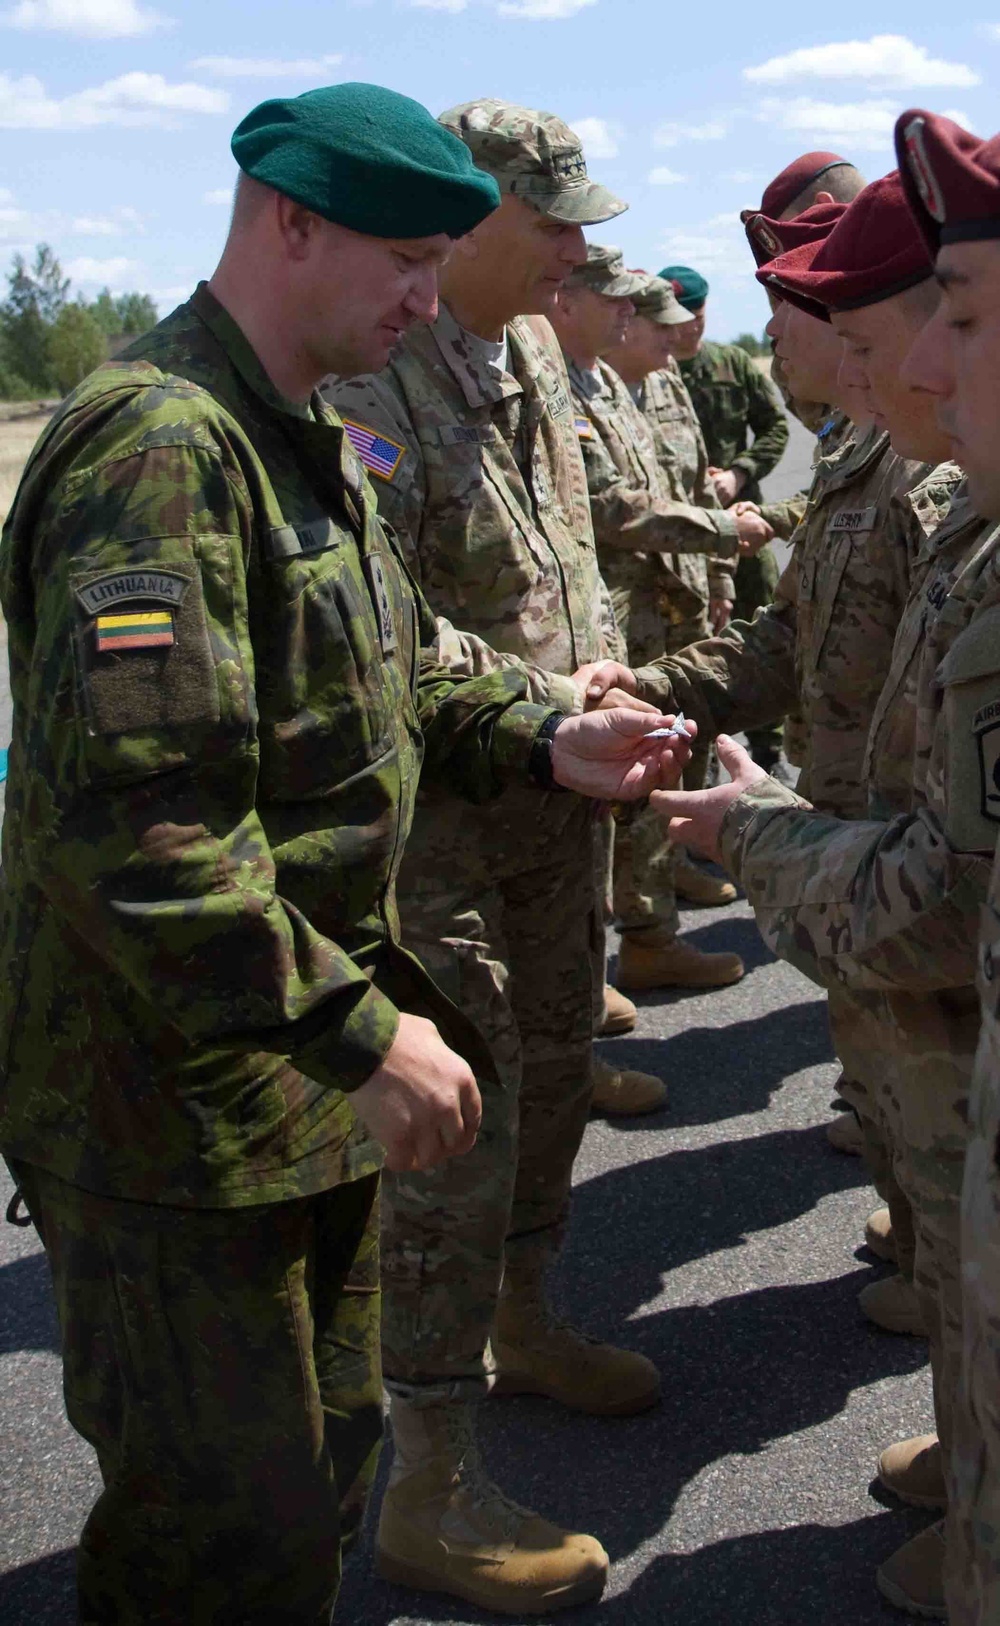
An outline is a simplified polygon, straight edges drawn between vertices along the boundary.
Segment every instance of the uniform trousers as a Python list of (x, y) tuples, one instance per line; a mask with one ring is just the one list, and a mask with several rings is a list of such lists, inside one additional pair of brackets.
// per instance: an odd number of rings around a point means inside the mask
[(431, 791), (422, 799), (400, 873), (398, 895), (404, 942), (487, 1040), (497, 1078), (480, 1078), (484, 1119), (474, 1151), (425, 1174), (385, 1174), (383, 1193), (383, 1366), (388, 1390), (416, 1403), (478, 1397), (488, 1390), (494, 1369), (488, 1345), (506, 1258), (547, 1261), (557, 1248), (568, 1214), (573, 1163), (588, 1120), (592, 1087), (592, 1042), (595, 1007), (602, 998), (604, 967), (603, 899), (598, 896), (596, 846), (602, 827), (592, 804), (573, 795), (512, 788), (496, 803), (478, 810)]
[(78, 1553), (79, 1621), (89, 1626), (327, 1626), (339, 1586), (342, 1547), (358, 1533), (383, 1433), (379, 1357), (378, 1174), (364, 1176), (318, 1195), (278, 1204), (213, 1210), (152, 1205), (93, 1195), (23, 1162), (10, 1165), (49, 1258), (61, 1333), (67, 1415), (97, 1454), (104, 1487), (84, 1526)]

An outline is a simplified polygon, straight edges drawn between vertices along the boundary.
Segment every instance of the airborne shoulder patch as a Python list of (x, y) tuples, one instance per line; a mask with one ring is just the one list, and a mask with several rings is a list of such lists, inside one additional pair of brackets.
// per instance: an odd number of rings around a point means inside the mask
[(406, 452), (406, 447), (369, 426), (347, 418), (342, 418), (345, 432), (363, 466), (368, 472), (388, 481), (393, 479)]

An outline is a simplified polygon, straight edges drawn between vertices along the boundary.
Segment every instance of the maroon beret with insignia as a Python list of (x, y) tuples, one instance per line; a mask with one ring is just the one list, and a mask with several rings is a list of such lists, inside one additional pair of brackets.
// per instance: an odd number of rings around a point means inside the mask
[(848, 206), (829, 234), (816, 246), (812, 242), (791, 250), (758, 272), (758, 280), (814, 315), (828, 316), (830, 311), (850, 310), (885, 300), (927, 279), (932, 273), (931, 255), (910, 211), (898, 170), (868, 185)]
[(840, 167), (851, 167), (850, 162), (833, 153), (816, 151), (804, 154), (790, 164), (774, 178), (765, 190), (761, 200), (760, 213), (772, 219), (782, 215), (801, 193), (829, 170)]
[(896, 149), (908, 204), (932, 255), (943, 244), (1000, 237), (1000, 135), (985, 141), (945, 117), (917, 109), (905, 112), (897, 122), (895, 132)]
[(759, 268), (780, 255), (807, 242), (821, 242), (830, 232), (845, 211), (847, 204), (835, 202), (812, 206), (799, 215), (788, 221), (770, 218), (760, 212), (748, 210), (741, 214), (749, 244)]

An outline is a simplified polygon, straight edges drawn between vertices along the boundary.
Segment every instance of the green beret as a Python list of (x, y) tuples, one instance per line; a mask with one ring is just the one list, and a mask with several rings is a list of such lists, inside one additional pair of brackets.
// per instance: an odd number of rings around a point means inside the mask
[(659, 273), (659, 276), (672, 283), (679, 302), (684, 308), (693, 313), (697, 313), (705, 303), (709, 290), (709, 284), (701, 274), (689, 267), (678, 265), (664, 267)]
[(464, 235), (497, 207), (501, 197), (495, 180), (475, 167), (468, 147), (416, 101), (385, 88), (362, 83), (345, 83), (310, 91), (294, 98), (274, 98), (259, 105), (241, 121), (232, 138), (232, 152), (241, 170), (334, 223), (377, 238), (415, 238), (445, 233), (454, 238)]

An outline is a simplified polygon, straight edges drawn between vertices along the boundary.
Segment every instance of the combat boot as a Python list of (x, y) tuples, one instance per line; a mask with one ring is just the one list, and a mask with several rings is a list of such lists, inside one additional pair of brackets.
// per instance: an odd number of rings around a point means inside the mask
[(604, 991), (604, 1012), (603, 1021), (596, 1031), (598, 1037), (607, 1037), (627, 1033), (633, 1030), (636, 1024), (637, 1016), (636, 1005), (613, 986), (607, 985)]
[(704, 953), (682, 938), (668, 934), (661, 925), (640, 930), (624, 932), (621, 937), (618, 959), (617, 985), (624, 990), (641, 991), (665, 987), (710, 988), (736, 983), (744, 974), (744, 962), (734, 953)]
[(942, 1522), (938, 1522), (908, 1541), (880, 1566), (876, 1573), (877, 1590), (893, 1605), (911, 1615), (926, 1618), (947, 1620), (943, 1579), (945, 1548)]
[(864, 1234), (865, 1245), (879, 1257), (893, 1263), (897, 1262), (897, 1253), (890, 1212), (887, 1206), (873, 1212), (866, 1222)]
[(676, 859), (674, 874), (675, 895), (687, 902), (706, 907), (716, 907), (730, 904), (736, 900), (737, 890), (733, 883), (700, 869), (681, 848)]
[(927, 1331), (914, 1288), (906, 1278), (897, 1273), (871, 1283), (858, 1293), (858, 1303), (866, 1317), (882, 1329), (896, 1333), (927, 1337)]
[(840, 1112), (826, 1127), (826, 1136), (833, 1149), (848, 1155), (860, 1156), (864, 1145), (862, 1129), (856, 1115), (851, 1111)]
[(601, 1545), (588, 1535), (567, 1532), (509, 1499), (485, 1474), (476, 1445), (471, 1405), (459, 1403), (419, 1407), (393, 1397), (390, 1403), (395, 1453), (377, 1531), (375, 1563), (378, 1574), (389, 1583), (458, 1597), (485, 1610), (520, 1616), (545, 1614), (589, 1601), (600, 1595), (607, 1577), (608, 1557)]
[(507, 1267), (498, 1307), (492, 1347), (498, 1369), (497, 1394), (533, 1394), (552, 1399), (573, 1410), (593, 1415), (631, 1415), (647, 1410), (660, 1400), (660, 1375), (651, 1361), (637, 1352), (600, 1342), (555, 1319), (544, 1299), (544, 1260), (534, 1257)]
[(655, 1076), (635, 1070), (616, 1068), (595, 1054), (593, 1058), (593, 1088), (591, 1102), (591, 1114), (614, 1116), (635, 1116), (653, 1112), (666, 1106), (668, 1095), (667, 1086)]
[(940, 1443), (936, 1434), (926, 1434), (894, 1444), (881, 1453), (878, 1463), (878, 1479), (882, 1486), (905, 1503), (922, 1508), (942, 1508), (948, 1503)]

